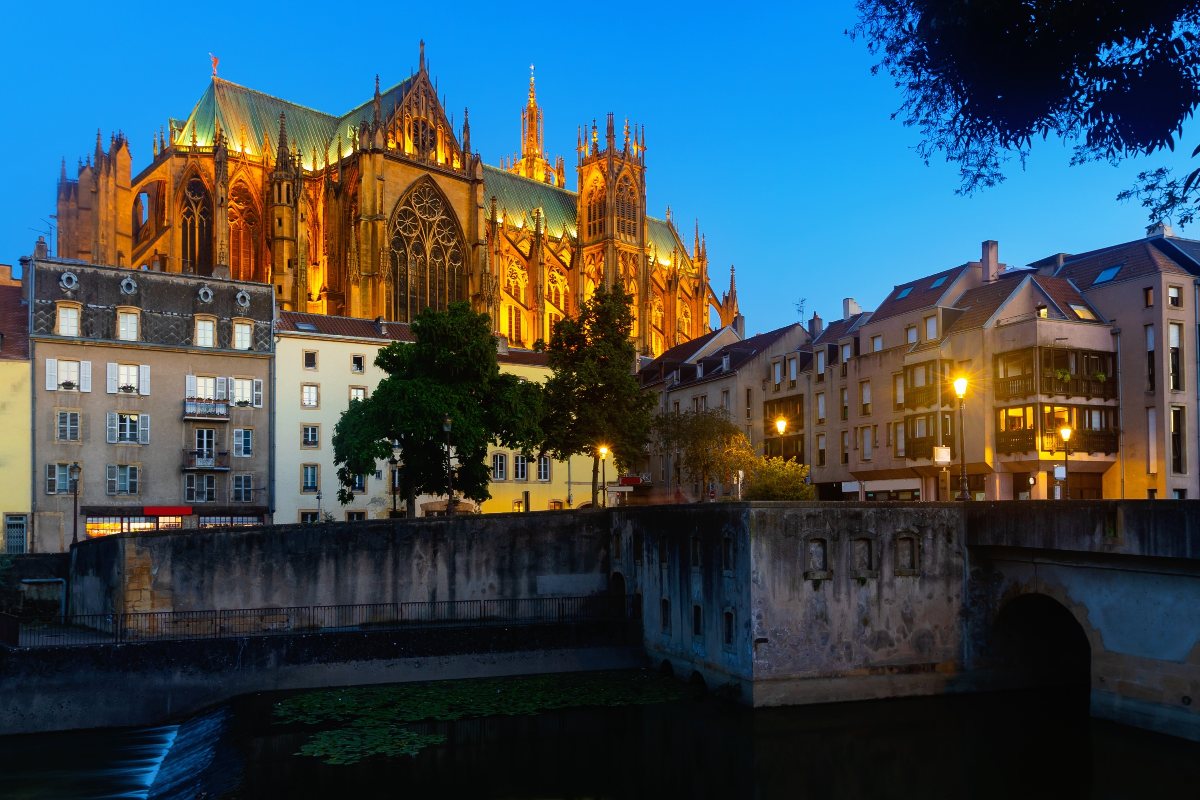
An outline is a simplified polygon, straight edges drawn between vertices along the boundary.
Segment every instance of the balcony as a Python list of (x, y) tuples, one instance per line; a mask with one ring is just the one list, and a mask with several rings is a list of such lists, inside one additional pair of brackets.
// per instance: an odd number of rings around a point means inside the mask
[[(1116, 430), (1075, 430), (1072, 435), (1070, 443), (1070, 453), (1093, 453), (1112, 454), (1118, 451), (1118, 438)], [(1060, 436), (1056, 433), (1042, 434), (1042, 450), (1049, 452), (1064, 452), (1065, 448)]]
[(1022, 430), (1000, 431), (996, 432), (996, 452), (1007, 454), (1035, 452), (1037, 448), (1035, 431), (1031, 428)]
[(1041, 381), (1041, 394), (1052, 396), (1056, 395), (1060, 396), (1111, 399), (1117, 397), (1117, 386), (1115, 380), (1100, 380), (1072, 375), (1068, 378), (1062, 379), (1056, 375), (1043, 373)]
[(197, 470), (230, 471), (230, 455), (228, 451), (220, 452), (213, 450), (183, 450), (183, 470)]
[(934, 444), (934, 437), (929, 436), (925, 437), (911, 437), (906, 440), (905, 447), (905, 457), (910, 460), (923, 459), (931, 459), (933, 454), (932, 451)]
[(209, 421), (218, 420), (229, 421), (229, 402), (224, 400), (217, 400), (197, 398), (186, 398), (183, 402), (183, 419), (189, 419)]
[(908, 387), (905, 391), (904, 408), (911, 409), (936, 405), (938, 398), (938, 385), (927, 385), (916, 387)]
[(1031, 374), (1018, 376), (994, 379), (994, 386), (996, 398), (1002, 400), (1027, 397), (1034, 394), (1034, 376)]

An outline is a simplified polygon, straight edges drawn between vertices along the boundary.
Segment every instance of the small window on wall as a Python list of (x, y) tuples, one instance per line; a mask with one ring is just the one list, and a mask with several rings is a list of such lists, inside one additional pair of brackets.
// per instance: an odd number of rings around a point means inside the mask
[(499, 481), (506, 480), (506, 476), (507, 458), (505, 454), (497, 453), (492, 456), (492, 480)]
[(59, 303), (57, 307), (56, 333), (61, 336), (80, 336), (80, 316), (81, 310), (78, 304)]
[(252, 343), (252, 325), (247, 322), (235, 321), (233, 324), (233, 348), (240, 350), (247, 350), (251, 349)]
[(119, 310), (117, 313), (117, 339), (124, 341), (137, 341), (139, 338), (139, 325), (140, 315), (138, 311), (134, 310)]
[(317, 370), (317, 351), (307, 350), (303, 352), (303, 368), (307, 370)]
[(1167, 295), (1168, 297), (1168, 306), (1175, 308), (1182, 308), (1182, 289), (1178, 286), (1169, 286)]
[(361, 354), (355, 354), (351, 356), (351, 371), (354, 373), (363, 373), (365, 369), (365, 356)]

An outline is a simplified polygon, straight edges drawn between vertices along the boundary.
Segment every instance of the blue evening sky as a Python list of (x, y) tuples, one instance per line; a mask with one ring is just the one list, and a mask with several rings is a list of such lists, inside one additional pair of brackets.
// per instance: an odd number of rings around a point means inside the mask
[(135, 173), (149, 162), (152, 136), (170, 117), (185, 118), (210, 81), (210, 51), (220, 57), (220, 77), (336, 115), (370, 98), (376, 72), (385, 88), (405, 78), (416, 65), (422, 37), (431, 69), (457, 126), (469, 106), (473, 146), (490, 165), (517, 152), (530, 63), (535, 64), (548, 152), (566, 158), (568, 187), (574, 188), (576, 127), (612, 112), (646, 127), (649, 213), (662, 218), (668, 205), (689, 247), (696, 218), (707, 238), (711, 280), (719, 295), (728, 286), (729, 265), (736, 265), (739, 300), (751, 334), (797, 321), (795, 301), (806, 297), (805, 317), (841, 318), (842, 298), (853, 297), (869, 311), (897, 284), (979, 257), (981, 240), (998, 239), (1001, 261), (1020, 265), (1059, 251), (1078, 252), (1143, 236), (1146, 220), (1142, 208), (1113, 199), (1141, 170), (1167, 163), (1187, 167), (1190, 140), (1182, 152), (1124, 163), (1068, 167), (1070, 150), (1057, 142), (1038, 143), (1025, 171), (1013, 164), (1007, 183), (971, 198), (956, 197), (957, 169), (940, 162), (926, 168), (913, 152), (917, 134), (889, 118), (901, 101), (888, 76), (872, 76), (866, 47), (843, 34), (855, 21), (852, 2), (761, 4), (430, 4), (335, 4), (226, 5), (61, 3), (8, 11), (7, 72), (0, 90), (7, 121), (0, 134), (10, 189), (0, 200), (0, 263), (14, 263), (52, 223), (60, 158), (67, 157), (69, 176), (94, 147), (96, 131), (124, 130), (131, 142)]

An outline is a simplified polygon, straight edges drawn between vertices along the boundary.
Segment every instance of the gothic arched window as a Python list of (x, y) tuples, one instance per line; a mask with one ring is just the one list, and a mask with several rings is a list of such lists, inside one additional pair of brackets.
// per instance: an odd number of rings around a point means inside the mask
[(236, 280), (252, 281), (257, 279), (257, 269), (260, 225), (258, 212), (251, 196), (244, 184), (237, 183), (230, 193), (228, 209), (229, 235), (229, 252), (231, 277)]
[(664, 314), (664, 307), (661, 297), (655, 297), (652, 310), (652, 325), (659, 330), (663, 330)]
[(590, 238), (602, 235), (604, 226), (604, 216), (605, 194), (604, 185), (597, 179), (593, 184), (587, 196), (586, 209), (587, 231), (586, 235)]
[(430, 180), (425, 179), (404, 198), (393, 215), (389, 228), (389, 234), (395, 279), (393, 320), (409, 322), (426, 307), (444, 311), (452, 301), (463, 299), (464, 278), (463, 274), (464, 251), (460, 229), (444, 197)]
[(563, 299), (566, 293), (566, 281), (564, 275), (557, 271), (551, 271), (547, 283), (547, 300), (558, 309), (564, 310)]
[(620, 180), (616, 197), (617, 234), (629, 238), (637, 237), (637, 221), (638, 206), (636, 193), (633, 183), (627, 175)]
[(212, 202), (211, 197), (203, 181), (197, 176), (188, 181), (184, 193), (181, 212), (182, 226), (182, 241), (181, 266), (183, 272), (207, 275), (212, 275)]
[(525, 292), (528, 281), (528, 277), (526, 272), (522, 266), (515, 260), (511, 260), (509, 264), (505, 282), (506, 291), (515, 299), (523, 304), (527, 303), (525, 296)]

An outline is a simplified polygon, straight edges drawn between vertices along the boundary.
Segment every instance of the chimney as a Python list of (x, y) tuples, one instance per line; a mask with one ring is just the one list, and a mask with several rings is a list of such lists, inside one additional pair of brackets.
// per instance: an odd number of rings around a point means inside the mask
[(1173, 237), (1174, 233), (1173, 229), (1170, 225), (1163, 221), (1157, 223), (1147, 228), (1147, 238), (1160, 237)]
[(380, 335), (387, 336), (387, 326), (383, 316), (377, 316), (375, 319), (375, 324), (376, 328)]
[(852, 298), (843, 298), (843, 314), (842, 319), (847, 320), (852, 316), (862, 313), (862, 310), (858, 303)]
[(982, 242), (982, 255), (981, 259), (982, 283), (989, 283), (994, 282), (997, 278), (999, 270), (998, 253), (998, 242), (994, 240), (986, 240)]
[(811, 338), (815, 339), (820, 336), (823, 330), (823, 321), (815, 311), (808, 325), (809, 334)]
[(745, 316), (739, 313), (734, 318), (732, 326), (739, 339), (746, 339), (745, 328)]
[(39, 235), (35, 244), (33, 257), (38, 260), (44, 260), (48, 258), (48, 247), (46, 242), (44, 236)]

